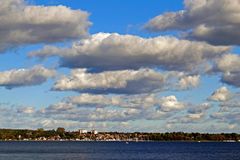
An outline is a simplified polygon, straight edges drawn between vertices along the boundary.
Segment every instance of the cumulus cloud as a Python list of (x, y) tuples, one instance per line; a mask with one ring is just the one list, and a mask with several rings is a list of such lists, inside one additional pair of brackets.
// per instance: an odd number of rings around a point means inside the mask
[(7, 71), (0, 72), (0, 86), (2, 86), (8, 89), (12, 89), (13, 88), (27, 86), (39, 85), (47, 81), (48, 78), (51, 78), (55, 76), (55, 70), (47, 69), (41, 66), (34, 66), (33, 68), (27, 69), (15, 69)]
[(231, 92), (227, 89), (228, 88), (224, 86), (220, 88), (213, 92), (211, 96), (208, 98), (209, 100), (222, 102), (227, 101), (231, 98)]
[(239, 127), (240, 113), (240, 108), (239, 93), (233, 93), (231, 97), (232, 98), (227, 101), (224, 101), (219, 104), (219, 110), (217, 112), (213, 112), (210, 116), (213, 120), (217, 120), (217, 122), (227, 123), (227, 124), (231, 125), (235, 125)]
[(176, 120), (172, 122), (179, 123), (194, 123), (201, 122), (203, 119), (205, 115), (204, 113), (194, 113), (196, 114), (191, 114), (185, 115), (185, 116), (178, 119), (174, 119)]
[[(69, 108), (67, 107), (68, 103), (62, 103), (62, 104), (58, 103), (60, 104), (56, 104), (54, 108), (51, 106), (44, 108), (37, 112), (36, 116), (47, 118), (51, 118), (61, 120), (67, 120), (83, 122), (101, 122), (106, 121), (110, 122), (117, 121), (126, 121), (139, 119), (141, 110), (136, 109), (132, 108), (95, 108), (97, 107), (91, 108), (85, 108), (81, 107)], [(59, 105), (61, 106), (61, 110), (59, 110)], [(64, 105), (63, 104), (65, 104), (66, 108)], [(69, 109), (64, 110), (67, 108)]]
[(227, 100), (229, 101), (224, 101), (219, 104), (220, 110), (220, 111), (227, 112), (231, 111), (232, 112), (239, 112), (240, 110), (240, 103), (239, 98), (240, 94), (238, 93), (232, 93), (231, 95), (231, 99)]
[(60, 65), (65, 67), (74, 68), (87, 68), (94, 71), (113, 70), (134, 69), (138, 69), (144, 67), (150, 68), (153, 67), (157, 67), (168, 70), (187, 71), (206, 70), (208, 62), (224, 53), (228, 52), (230, 48), (228, 47), (220, 46), (216, 47), (202, 42), (195, 42), (186, 40), (182, 40), (172, 37), (166, 37), (162, 36), (153, 38), (146, 38), (130, 35), (120, 35), (116, 33), (99, 33), (93, 35), (87, 39), (85, 39), (73, 44), (71, 48), (59, 48), (51, 46), (46, 46), (41, 50), (30, 53), (30, 57), (36, 57), (45, 58), (51, 56), (60, 56)]
[(238, 126), (240, 119), (240, 113), (239, 111), (237, 112), (224, 112), (226, 113), (222, 112), (218, 112), (211, 114), (211, 118), (214, 119), (218, 120), (218, 121), (227, 123), (232, 124), (237, 124)]
[(169, 125), (174, 124), (178, 124), (193, 123), (198, 123), (203, 121), (205, 116), (205, 114), (203, 113), (197, 113), (193, 114), (189, 114), (181, 116), (174, 117), (167, 122)]
[[(59, 107), (54, 107), (54, 110), (60, 110), (57, 108), (65, 108), (66, 110), (74, 107), (68, 107), (70, 106), (83, 107), (87, 108), (91, 107), (96, 108), (100, 108), (115, 107), (126, 108), (141, 109), (146, 110), (151, 108), (155, 108), (156, 110), (155, 111), (169, 112), (171, 111), (180, 110), (185, 108), (185, 104), (183, 102), (179, 102), (175, 96), (160, 97), (155, 94), (151, 94), (129, 95), (121, 95), (123, 96), (115, 95), (104, 95), (84, 94), (80, 94), (82, 95), (69, 97), (65, 101), (55, 105)], [(52, 104), (49, 108), (47, 109), (53, 109)], [(65, 103), (66, 105), (67, 106), (63, 107)]]
[(171, 12), (160, 15), (150, 20), (146, 26), (147, 29), (159, 31), (163, 30), (174, 29), (189, 29), (193, 27), (197, 26), (201, 24), (214, 25), (223, 25), (227, 23), (230, 24), (236, 24), (237, 21), (238, 23), (239, 15), (239, 10), (240, 4), (238, 0), (234, 1), (230, 0), (210, 0), (212, 1), (206, 0), (184, 0), (185, 10), (181, 10), (178, 12)]
[(240, 72), (234, 73), (232, 73), (228, 72), (224, 74), (222, 78), (222, 82), (226, 83), (230, 85), (237, 86), (235, 87), (240, 87), (240, 80), (239, 82), (240, 76)]
[(237, 86), (235, 87), (240, 87), (240, 80), (239, 82), (240, 76), (240, 57), (239, 55), (229, 54), (225, 54), (227, 55), (223, 55), (221, 58), (217, 59), (216, 64), (215, 70), (223, 73), (221, 80), (221, 81), (230, 85)]
[(181, 102), (178, 101), (176, 97), (172, 95), (173, 96), (169, 96), (161, 98), (160, 103), (159, 109), (166, 112), (177, 110), (181, 110), (181, 109), (185, 108), (185, 104)]
[[(187, 113), (182, 112), (180, 115), (174, 111), (179, 111), (179, 107), (173, 107), (169, 103), (166, 105), (166, 99), (173, 99), (169, 101), (177, 101), (179, 102), (174, 104), (182, 103), (177, 100), (175, 96), (160, 97), (155, 95), (130, 96), (128, 100), (121, 100), (120, 102), (131, 100), (136, 103), (147, 103), (152, 104), (155, 100), (159, 105), (169, 106), (171, 109), (166, 112), (166, 109), (162, 110), (157, 105), (150, 105), (150, 107), (129, 108), (108, 106), (108, 107), (90, 107), (85, 104), (90, 104), (92, 99), (104, 99), (98, 95), (78, 95), (80, 96), (70, 97), (61, 102), (38, 110), (31, 107), (12, 107), (0, 106), (0, 121), (2, 125), (17, 128), (28, 125), (29, 128), (36, 128), (43, 127), (47, 129), (51, 129), (60, 125), (67, 128), (76, 129), (79, 125), (85, 128), (97, 128), (100, 123), (104, 129), (113, 130), (119, 129), (118, 125), (121, 123), (125, 124), (129, 124), (129, 128), (140, 121), (147, 123), (151, 120), (164, 120), (170, 125), (181, 125), (185, 126), (185, 123), (192, 124), (198, 123), (207, 124), (204, 127), (200, 125), (201, 129), (206, 130), (209, 126), (206, 122), (206, 111), (212, 106), (208, 103), (204, 103), (199, 105), (193, 106), (189, 110), (185, 107), (180, 110), (183, 111), (187, 111)], [(210, 124), (218, 124), (221, 122), (238, 127), (239, 115), (239, 109), (235, 112), (219, 112), (211, 114), (212, 120), (218, 120)], [(102, 95), (109, 100), (111, 97)], [(100, 104), (104, 104), (104, 101), (99, 101)], [(93, 105), (98, 103), (92, 102)], [(83, 100), (85, 96), (87, 100)], [(75, 104), (71, 103), (71, 101), (76, 103)], [(30, 121), (30, 124), (26, 123)], [(109, 126), (111, 124), (114, 126)]]
[(37, 109), (33, 107), (18, 106), (11, 104), (7, 104), (3, 105), (0, 105), (0, 119), (1, 127), (4, 128), (9, 128), (24, 129), (22, 128), (31, 129), (43, 128), (46, 129), (54, 129), (59, 126), (63, 127), (69, 130), (75, 130), (79, 128), (79, 126), (84, 127), (82, 128), (90, 129), (94, 128), (98, 130), (106, 131), (111, 129), (111, 127), (116, 127), (117, 129), (120, 122), (113, 123), (115, 122), (109, 122), (107, 127), (106, 129), (106, 125), (101, 122), (91, 122), (87, 121), (83, 122), (76, 121), (65, 119), (60, 119), (56, 117), (52, 116), (53, 117), (47, 117), (41, 116), (38, 112), (37, 114)]
[(40, 110), (40, 112), (45, 113), (46, 110), (49, 112), (47, 113), (54, 113), (52, 114), (66, 111), (76, 108), (75, 107), (73, 104), (70, 103), (60, 102), (59, 103), (53, 104), (47, 107), (47, 108), (45, 111), (45, 109)]
[(217, 63), (217, 69), (222, 72), (240, 72), (240, 56), (235, 54), (226, 54), (224, 55), (220, 58), (218, 59), (216, 63)]
[(196, 123), (203, 122), (205, 119), (206, 115), (206, 111), (210, 109), (213, 106), (209, 103), (201, 103), (203, 104), (195, 105), (191, 106), (188, 110), (186, 114), (182, 114), (181, 116), (177, 116), (172, 118), (168, 121), (169, 124), (173, 124), (175, 123), (179, 124), (184, 123)]
[(236, 110), (240, 109), (240, 101), (238, 100), (232, 100), (232, 101), (221, 103), (219, 106), (221, 107), (220, 110), (223, 111), (235, 110), (236, 108)]
[(0, 29), (0, 52), (10, 47), (14, 47), (25, 44), (42, 43), (55, 42), (62, 41), (68, 39), (73, 39), (88, 36), (88, 28), (91, 24), (88, 20), (89, 13), (79, 10), (73, 10), (67, 7), (63, 6), (35, 6), (27, 4), (24, 0), (7, 0), (5, 1), (0, 1), (0, 22), (1, 20)]
[(213, 106), (209, 103), (203, 103), (199, 105), (195, 105), (188, 109), (188, 113), (193, 114), (199, 114), (203, 113), (212, 107)]
[(98, 94), (103, 93), (133, 94), (142, 93), (146, 93), (160, 90), (164, 87), (165, 83), (165, 76), (153, 70), (149, 69), (141, 69), (136, 71), (134, 70), (110, 71), (103, 72), (99, 73), (87, 73), (87, 69), (76, 69), (72, 71), (69, 77), (65, 76), (61, 77), (55, 84), (53, 88), (54, 90), (58, 90), (62, 91), (67, 90), (72, 90), (81, 92), (98, 93)]
[(78, 96), (69, 97), (60, 102), (41, 109), (38, 111), (36, 111), (36, 116), (47, 118), (62, 119), (75, 121), (88, 122), (92, 121), (97, 122), (119, 121), (123, 121), (146, 120), (158, 120), (165, 119), (172, 115), (178, 113), (175, 111), (185, 110), (185, 103), (178, 101), (176, 97), (174, 96), (160, 97), (154, 94), (124, 96), (112, 95), (113, 96), (105, 95), (98, 95), (82, 94)]
[(144, 68), (146, 69), (132, 70), (105, 71), (98, 73), (91, 73), (87, 72), (87, 69), (72, 69), (70, 76), (63, 76), (59, 78), (53, 86), (53, 90), (60, 91), (68, 91), (70, 90), (84, 93), (103, 94), (107, 94), (111, 93), (118, 94), (137, 94), (157, 92), (167, 90), (171, 90), (176, 89), (180, 90), (185, 89), (190, 89), (197, 86), (199, 82), (200, 76), (191, 76), (186, 75), (182, 72), (161, 72), (150, 69)]
[[(112, 96), (100, 95), (86, 94), (82, 94), (78, 96), (69, 97), (67, 102), (80, 107), (82, 106), (86, 107), (90, 106), (95, 107), (100, 107), (117, 106), (126, 106), (127, 108), (127, 103), (126, 103), (123, 101), (121, 96)], [(130, 104), (128, 104), (129, 106), (130, 108)]]
[(180, 110), (185, 108), (185, 104), (181, 102), (179, 102), (175, 96), (160, 97), (156, 94), (152, 94), (124, 95), (118, 96), (120, 95), (105, 95), (85, 94), (81, 94), (77, 96), (72, 96), (65, 99), (63, 101), (56, 104), (50, 106), (46, 108), (46, 110), (55, 112), (64, 111), (70, 110), (78, 107), (81, 108), (105, 108), (109, 107), (124, 108), (143, 109), (143, 110), (151, 108), (155, 108), (157, 112), (157, 110), (168, 112), (176, 110)]
[[(211, 44), (218, 45), (238, 45), (240, 44), (240, 40), (239, 35), (240, 37), (240, 31), (239, 33), (238, 29), (240, 26), (240, 22), (237, 23), (239, 24), (233, 25), (235, 24), (231, 25), (226, 24), (226, 26), (209, 26), (203, 25), (199, 26), (193, 30), (194, 31), (186, 35), (187, 38), (202, 41), (206, 41)], [(240, 9), (240, 4), (239, 7)]]
[(17, 111), (19, 113), (31, 114), (35, 112), (35, 108), (33, 107), (20, 107), (22, 108), (18, 108)]
[(186, 76), (182, 77), (179, 81), (179, 85), (178, 83), (180, 89), (187, 89), (191, 88), (196, 87), (199, 85), (200, 81), (200, 75), (192, 75), (194, 76), (188, 75), (190, 76)]
[(169, 12), (155, 17), (148, 22), (145, 26), (145, 28), (151, 31), (179, 30), (185, 30), (194, 29), (188, 36), (195, 39), (207, 41), (213, 44), (230, 45), (236, 44), (240, 44), (240, 40), (239, 38), (240, 32), (237, 30), (240, 26), (240, 2), (237, 0), (192, 0), (184, 0), (185, 9), (177, 12)]
[(137, 116), (139, 119), (139, 113), (140, 111), (136, 109), (125, 109), (121, 110), (115, 109), (109, 109), (97, 108), (93, 114), (89, 115), (89, 119), (95, 121), (127, 121), (136, 119)]

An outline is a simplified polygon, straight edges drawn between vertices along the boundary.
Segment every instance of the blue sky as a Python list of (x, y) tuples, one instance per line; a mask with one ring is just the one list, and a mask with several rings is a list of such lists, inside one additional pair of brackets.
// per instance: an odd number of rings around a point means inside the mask
[(52, 5), (50, 6), (59, 5), (64, 5), (72, 8), (73, 9), (81, 9), (87, 11), (91, 14), (90, 21), (94, 24), (90, 28), (90, 33), (107, 32), (115, 32), (123, 34), (135, 34), (145, 36), (147, 37), (153, 35), (157, 34), (150, 34), (145, 32), (141, 29), (144, 24), (151, 18), (163, 12), (171, 11), (175, 11), (180, 9), (184, 6), (181, 0), (167, 1), (159, 1), (155, 0), (150, 3), (144, 0), (136, 2), (136, 1), (119, 0), (109, 1), (109, 0), (102, 2), (95, 0), (88, 1), (84, 0), (76, 1), (58, 0), (56, 1), (38, 0), (33, 2), (34, 4), (41, 5)]
[[(233, 18), (234, 12), (240, 5), (232, 3), (227, 6), (216, 6), (217, 0), (210, 2), (198, 0), (151, 1), (103, 0), (77, 0), (12, 0), (7, 2), (1, 2), (0, 13), (4, 17), (0, 26), (0, 55), (1, 62), (0, 69), (0, 109), (2, 118), (0, 118), (0, 128), (43, 128), (50, 129), (59, 126), (74, 130), (80, 128), (117, 131), (143, 131), (164, 132), (168, 131), (205, 132), (239, 132), (240, 108), (239, 96), (240, 56), (238, 56), (240, 40), (235, 37), (240, 33), (232, 33), (233, 29), (239, 27), (240, 18), (237, 16)], [(217, 14), (215, 10), (222, 10), (221, 15)], [(231, 0), (220, 0), (227, 3)]]

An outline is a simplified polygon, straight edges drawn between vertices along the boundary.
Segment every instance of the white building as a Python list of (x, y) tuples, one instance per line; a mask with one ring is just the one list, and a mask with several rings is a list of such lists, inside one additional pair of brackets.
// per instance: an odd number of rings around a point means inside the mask
[(79, 132), (81, 134), (86, 134), (88, 131), (84, 129), (80, 129)]
[(94, 134), (98, 134), (98, 131), (96, 130), (92, 130), (91, 133)]

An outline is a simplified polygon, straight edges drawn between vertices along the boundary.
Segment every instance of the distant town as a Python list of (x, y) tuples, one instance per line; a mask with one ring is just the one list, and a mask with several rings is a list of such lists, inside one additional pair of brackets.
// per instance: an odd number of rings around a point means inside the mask
[(199, 141), (197, 142), (205, 141), (209, 141), (232, 142), (240, 142), (240, 134), (234, 133), (221, 133), (217, 134), (201, 133), (186, 133), (182, 132), (160, 133), (150, 133), (136, 132), (132, 133), (116, 132), (99, 132), (96, 130), (91, 130), (89, 131), (85, 129), (80, 129), (77, 131), (67, 131), (63, 128), (60, 127), (55, 130), (45, 130), (41, 128), (36, 130), (18, 129), (0, 129), (0, 140), (3, 141)]

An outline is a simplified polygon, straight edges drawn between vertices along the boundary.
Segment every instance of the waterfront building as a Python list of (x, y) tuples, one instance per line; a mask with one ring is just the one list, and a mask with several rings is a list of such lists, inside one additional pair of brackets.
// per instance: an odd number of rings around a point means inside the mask
[(86, 134), (88, 131), (84, 129), (80, 129), (79, 132), (79, 134)]

